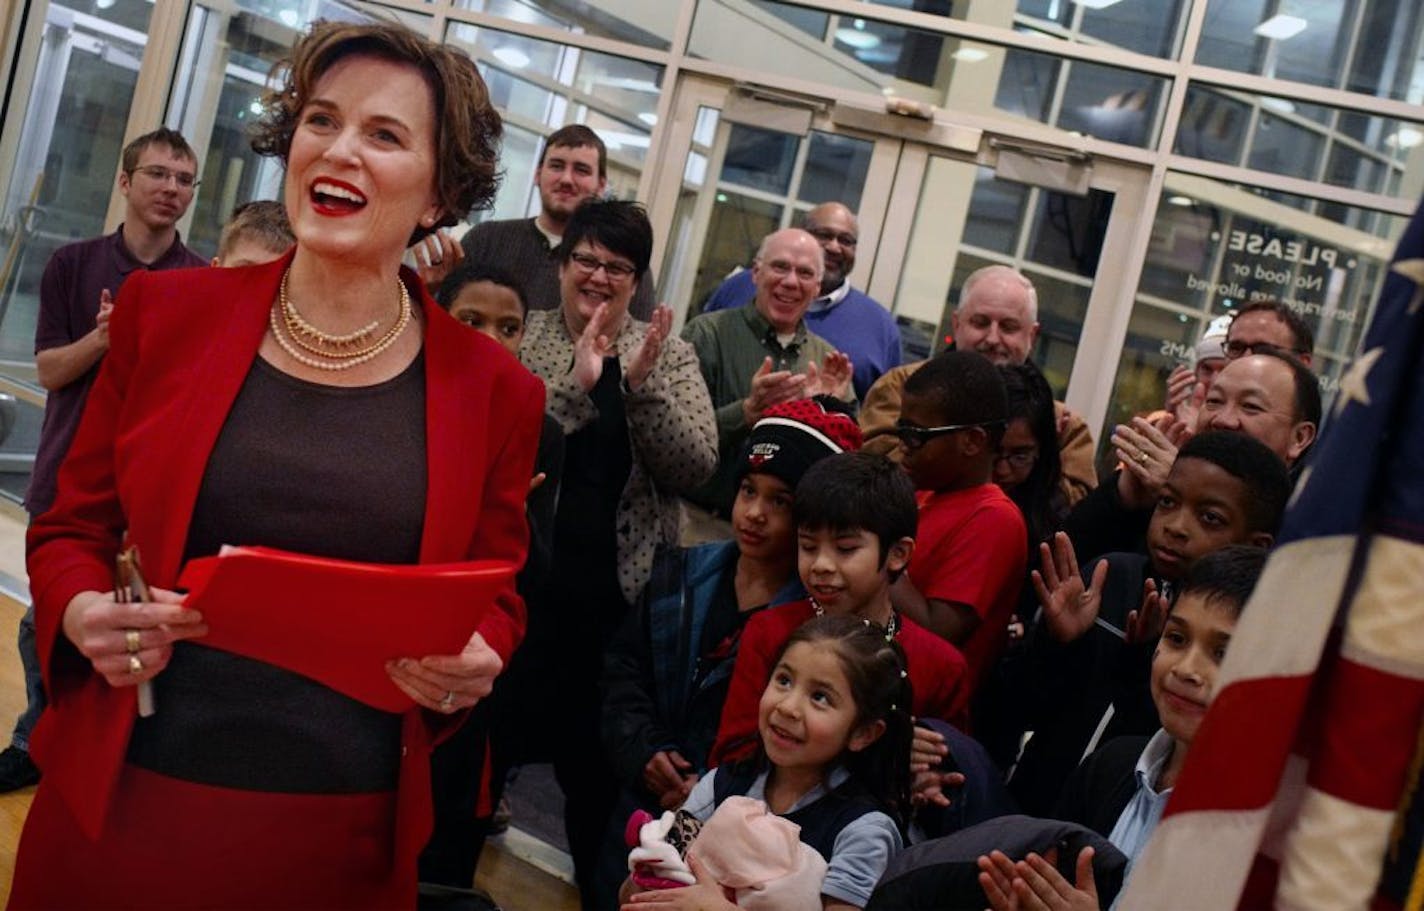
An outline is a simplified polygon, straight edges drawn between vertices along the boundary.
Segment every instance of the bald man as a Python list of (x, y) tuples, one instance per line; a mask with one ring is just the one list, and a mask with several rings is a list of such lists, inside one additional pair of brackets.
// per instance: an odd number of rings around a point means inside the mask
[[(693, 345), (716, 412), (719, 443), (719, 468), (712, 480), (687, 496), (689, 503), (723, 520), (730, 517), (738, 455), (750, 429), (769, 406), (825, 392), (851, 398), (851, 365), (830, 343), (810, 332), (804, 317), (821, 286), (824, 263), (821, 248), (812, 234), (792, 227), (766, 236), (751, 270), (756, 296), (742, 307), (699, 315), (685, 326), (681, 336)], [(694, 525), (712, 534), (718, 527), (706, 525), (699, 515), (690, 518)], [(708, 539), (701, 531), (691, 536), (684, 532), (684, 542)]]
[[(876, 379), (901, 362), (901, 339), (897, 324), (886, 308), (869, 296), (851, 286), (848, 277), (855, 264), (859, 237), (859, 225), (855, 214), (841, 202), (828, 202), (815, 207), (806, 214), (802, 227), (819, 242), (823, 255), (823, 270), (819, 294), (813, 298), (805, 317), (808, 328), (849, 356), (853, 366), (855, 395), (862, 400)], [(736, 272), (714, 291), (703, 312), (710, 312), (742, 306), (755, 296), (755, 283), (748, 269)]]

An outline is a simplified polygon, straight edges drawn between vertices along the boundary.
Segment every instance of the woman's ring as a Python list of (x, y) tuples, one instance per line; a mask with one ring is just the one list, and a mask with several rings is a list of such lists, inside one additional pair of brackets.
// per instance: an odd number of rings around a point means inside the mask
[(440, 703), (442, 710), (447, 711), (451, 711), (454, 707), (454, 701), (455, 695), (452, 690), (447, 692)]
[(130, 628), (125, 631), (125, 637), (127, 652), (132, 655), (137, 653), (140, 649), (140, 634), (138, 630)]
[(1140, 464), (1145, 466), (1150, 460), (1148, 455), (1145, 451), (1139, 450), (1137, 460)]
[(129, 672), (134, 675), (141, 674), (145, 669), (144, 665), (136, 654), (131, 654), (128, 656), (129, 664)]

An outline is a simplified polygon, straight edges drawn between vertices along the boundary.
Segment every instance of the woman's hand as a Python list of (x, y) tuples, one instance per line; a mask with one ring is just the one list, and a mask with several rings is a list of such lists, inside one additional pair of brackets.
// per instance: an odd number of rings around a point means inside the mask
[(914, 773), (926, 771), (939, 766), (942, 759), (949, 751), (943, 735), (938, 732), (915, 724), (913, 730), (910, 771)]
[(418, 660), (407, 658), (387, 662), (386, 669), (393, 682), (419, 705), (430, 710), (446, 714), (471, 707), (491, 692), (494, 680), (503, 668), (503, 660), (485, 641), (480, 633), (476, 632), (458, 656), (428, 656)]
[(149, 602), (117, 603), (109, 592), (86, 591), (75, 595), (66, 607), (62, 620), (63, 633), (113, 687), (130, 686), (152, 679), (165, 668), (171, 657), (173, 642), (204, 636), (209, 631), (200, 613), (182, 607), (183, 596), (169, 590), (153, 587), (149, 589), (154, 600)]
[(650, 319), (650, 325), (644, 340), (630, 362), (625, 373), (626, 384), (630, 390), (638, 391), (655, 367), (660, 354), (663, 341), (669, 336), (672, 324), (672, 311), (670, 307), (660, 304), (654, 310)]
[(612, 348), (612, 340), (603, 330), (608, 318), (608, 304), (604, 303), (597, 307), (576, 342), (574, 348), (572, 371), (575, 381), (585, 393), (591, 392), (603, 373), (604, 359)]
[(621, 911), (638, 911), (642, 909), (660, 909), (666, 911), (734, 911), (738, 906), (728, 899), (725, 891), (705, 869), (694, 854), (689, 853), (686, 858), (689, 868), (697, 881), (695, 885), (674, 889), (654, 890), (632, 894), (623, 905)]

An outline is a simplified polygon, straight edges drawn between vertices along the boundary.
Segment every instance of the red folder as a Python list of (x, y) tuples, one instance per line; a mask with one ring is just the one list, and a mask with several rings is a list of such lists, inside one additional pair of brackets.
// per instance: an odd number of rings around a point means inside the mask
[(505, 561), (482, 561), (416, 566), (361, 563), (310, 556), (262, 547), (225, 547), (219, 556), (195, 559), (183, 568), (177, 587), (189, 590), (185, 606), (201, 611), (210, 630), (200, 643), (294, 671), (375, 708), (400, 713), (416, 705), (389, 678), (383, 664), (390, 659), (460, 654), (498, 595), (512, 584), (516, 567)]

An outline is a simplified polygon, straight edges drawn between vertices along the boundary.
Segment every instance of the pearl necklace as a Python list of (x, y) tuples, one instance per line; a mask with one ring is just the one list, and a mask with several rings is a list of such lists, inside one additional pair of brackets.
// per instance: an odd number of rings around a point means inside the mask
[[(269, 313), (269, 324), (275, 340), (284, 351), (296, 361), (314, 369), (333, 371), (349, 369), (371, 360), (390, 347), (412, 319), (412, 306), (408, 292), (403, 282), (398, 281), (400, 300), (398, 317), (388, 332), (368, 347), (346, 352), (329, 352), (303, 341), (303, 335), (309, 335), (324, 343), (330, 340), (332, 345), (345, 344), (370, 334), (380, 321), (373, 322), (370, 326), (346, 336), (329, 336), (313, 328), (309, 334), (305, 328), (293, 328), (289, 314), (294, 315), (304, 327), (309, 327), (292, 306), (287, 296), (287, 274), (283, 275), (279, 290), (279, 302)], [(302, 347), (318, 357), (313, 357), (298, 349)], [(278, 321), (279, 308), (286, 319)], [(282, 330), (285, 321), (286, 335)]]
[[(892, 642), (899, 629), (898, 613), (892, 609), (889, 621), (884, 628), (886, 642)], [(824, 609), (813, 596), (810, 600), (815, 616), (820, 617), (825, 615)], [(864, 623), (868, 627), (873, 625), (873, 621), (862, 618)]]

